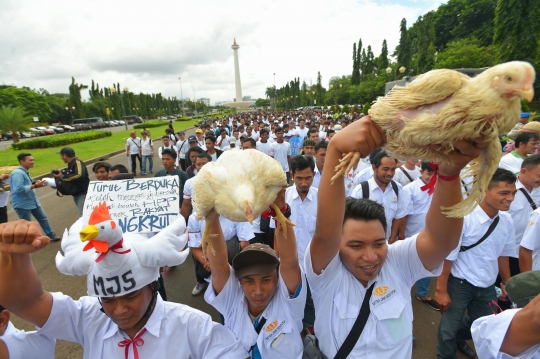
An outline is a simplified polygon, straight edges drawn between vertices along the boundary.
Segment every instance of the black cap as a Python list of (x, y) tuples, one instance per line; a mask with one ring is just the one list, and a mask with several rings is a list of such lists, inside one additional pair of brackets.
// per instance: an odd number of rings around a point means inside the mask
[(267, 275), (277, 268), (279, 260), (275, 252), (272, 248), (264, 244), (257, 243), (246, 246), (238, 255), (237, 253), (232, 262), (232, 266), (235, 271), (236, 278), (241, 278), (250, 275)]
[(69, 147), (65, 147), (59, 152), (57, 154), (65, 155), (69, 157), (75, 157), (75, 153), (73, 149)]
[(188, 143), (191, 142), (198, 142), (197, 138), (195, 137), (197, 136), (192, 135), (190, 137), (189, 135), (188, 142)]

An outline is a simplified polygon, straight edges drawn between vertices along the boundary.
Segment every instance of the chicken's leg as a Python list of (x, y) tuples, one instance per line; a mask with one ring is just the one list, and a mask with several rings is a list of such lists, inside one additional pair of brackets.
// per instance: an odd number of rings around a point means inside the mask
[(287, 238), (287, 224), (291, 224), (292, 226), (296, 226), (291, 221), (284, 216), (279, 207), (276, 203), (272, 203), (271, 205), (275, 212), (276, 212), (276, 216), (275, 218), (280, 227), (275, 228), (278, 230), (282, 229), (283, 231), (284, 238)]
[(207, 258), (207, 249), (208, 247), (214, 256), (216, 254), (211, 242), (210, 243), (210, 238), (213, 236), (217, 236), (217, 234), (212, 235), (208, 232), (210, 232), (210, 228), (212, 224), (216, 217), (216, 213), (213, 211), (207, 215), (206, 218), (204, 230), (202, 235), (202, 239), (201, 244), (204, 257)]
[(350, 152), (344, 156), (340, 161), (339, 165), (335, 167), (336, 174), (331, 178), (331, 184), (333, 184), (335, 180), (339, 178), (340, 176), (345, 177), (350, 170), (356, 165), (357, 165), (360, 160), (361, 156), (361, 152)]

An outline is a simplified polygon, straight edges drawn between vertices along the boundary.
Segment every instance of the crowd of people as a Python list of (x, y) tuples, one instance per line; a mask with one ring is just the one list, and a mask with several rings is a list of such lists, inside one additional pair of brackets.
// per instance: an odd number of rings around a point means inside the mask
[[(39, 352), (42, 358), (54, 357), (54, 338), (81, 343), (85, 358), (109, 357), (136, 358), (411, 358), (413, 345), (412, 327), (413, 321), (412, 300), (417, 300), (442, 314), (438, 330), (437, 359), (455, 359), (458, 351), (471, 358), (540, 358), (540, 240), (540, 183), (539, 124), (524, 114), (513, 132), (481, 203), (463, 219), (446, 217), (440, 208), (450, 207), (468, 196), (472, 178), (460, 178), (460, 173), (483, 149), (482, 141), (456, 143), (448, 161), (437, 165), (412, 159), (398, 160), (381, 148), (385, 140), (361, 130), (373, 126), (368, 116), (296, 111), (258, 112), (236, 114), (202, 123), (193, 135), (174, 131), (171, 125), (164, 133), (157, 151), (163, 167), (154, 173), (154, 145), (147, 130), (132, 132), (125, 145), (129, 166), (99, 161), (91, 166), (97, 181), (112, 181), (143, 176), (178, 176), (180, 187), (179, 221), (147, 241), (185, 240), (175, 244), (179, 253), (187, 245), (193, 262), (197, 283), (191, 295), (201, 296), (220, 313), (221, 323), (212, 322), (210, 316), (183, 305), (166, 302), (167, 297), (159, 267), (178, 265), (178, 258), (167, 257), (153, 262), (150, 276), (137, 261), (130, 268), (134, 285), (113, 296), (92, 295), (76, 300), (43, 290), (29, 255), (50, 241), (58, 240), (34, 191), (48, 184), (44, 181), (33, 182), (28, 173), (34, 162), (29, 152), (18, 155), (20, 167), (11, 173), (12, 207), (23, 221), (8, 221), (5, 215), (0, 226), (0, 306), (0, 359), (34, 357), (27, 354)], [(193, 215), (194, 179), (206, 164), (217, 161), (225, 151), (260, 151), (279, 162), (289, 185), (279, 193), (275, 203), (294, 225), (276, 229), (276, 212), (270, 209), (251, 222), (233, 222), (213, 211), (206, 216), (218, 219), (209, 222), (213, 252), (206, 256), (200, 246), (206, 222)], [(80, 217), (89, 180), (85, 165), (70, 147), (59, 152), (67, 168), (53, 175), (56, 189), (73, 197)], [(369, 154), (348, 172), (342, 181), (329, 182), (343, 154), (353, 151)], [(9, 320), (9, 311), (40, 328), (37, 333), (16, 332)], [(113, 260), (100, 263), (111, 280), (116, 275), (131, 283)], [(109, 256), (118, 256), (132, 249), (128, 235)], [(88, 293), (94, 292), (97, 278), (88, 276)], [(300, 150), (290, 146), (294, 135), (302, 140)], [(431, 277), (436, 277), (434, 298), (429, 295)], [(466, 342), (473, 338), (476, 352)], [(29, 222), (32, 214), (39, 224)]]

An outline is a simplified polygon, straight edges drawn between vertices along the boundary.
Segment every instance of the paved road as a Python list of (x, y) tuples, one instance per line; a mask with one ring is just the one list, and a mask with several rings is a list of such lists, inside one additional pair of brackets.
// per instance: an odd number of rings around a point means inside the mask
[[(33, 260), (42, 281), (45, 290), (53, 292), (60, 291), (74, 298), (78, 298), (86, 294), (86, 278), (66, 276), (59, 273), (55, 266), (54, 257), (60, 249), (60, 243), (51, 243), (50, 245), (33, 256)], [(196, 285), (193, 262), (189, 256), (185, 263), (171, 270), (168, 276), (164, 277), (167, 294), (170, 301), (182, 303), (211, 314), (214, 320), (219, 321), (218, 313), (205, 302), (202, 295), (195, 297), (191, 295), (192, 288)], [(413, 298), (414, 322), (414, 332), (415, 340), (413, 352), (413, 358), (418, 359), (436, 358), (437, 332), (440, 316), (439, 312), (434, 311)], [(56, 192), (49, 188), (42, 188), (37, 191), (41, 203), (44, 208), (55, 231), (59, 234), (63, 233), (64, 228), (69, 228), (77, 219), (77, 213), (75, 205), (70, 197), (61, 198), (56, 196)], [(56, 359), (82, 359), (82, 349), (80, 345), (58, 340), (56, 350)], [(109, 159), (108, 162), (112, 164), (126, 164), (126, 156), (122, 154)], [(15, 317), (13, 323), (21, 329), (33, 330), (32, 326)], [(161, 164), (157, 155), (154, 159), (155, 171), (161, 168)], [(17, 219), (16, 213), (11, 209), (8, 214), (10, 219)], [(432, 280), (431, 294), (434, 289), (434, 280)], [(156, 141), (156, 150), (161, 144)], [(458, 359), (466, 358), (458, 354)], [(92, 175), (91, 180), (96, 180)]]

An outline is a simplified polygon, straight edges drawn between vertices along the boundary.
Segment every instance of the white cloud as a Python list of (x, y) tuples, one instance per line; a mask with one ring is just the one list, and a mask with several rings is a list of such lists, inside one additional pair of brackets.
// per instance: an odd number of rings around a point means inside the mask
[(330, 77), (350, 74), (352, 67), (352, 44), (362, 38), (364, 46), (371, 45), (375, 54), (379, 54), (383, 39), (387, 39), (389, 50), (393, 51), (399, 40), (399, 25), (402, 18), (407, 18), (409, 25), (420, 15), (438, 6), (441, 0), (356, 0), (310, 1), (276, 0), (263, 2), (242, 0), (156, 1), (97, 0), (89, 2), (58, 0), (46, 2), (35, 0), (0, 0), (0, 82), (35, 88), (43, 87), (52, 92), (66, 92), (73, 75), (79, 83), (90, 84), (92, 79), (102, 86), (109, 86), (117, 82), (135, 92), (160, 92), (168, 96), (180, 96), (178, 76), (182, 78), (183, 95), (192, 98), (194, 88), (198, 97), (208, 97), (213, 101), (232, 100), (234, 93), (233, 52), (230, 47), (235, 36), (240, 46), (239, 55), (243, 94), (263, 98), (266, 87), (272, 86), (275, 72), (278, 88), (296, 76), (308, 83), (316, 81), (317, 71), (321, 72), (325, 85)]

